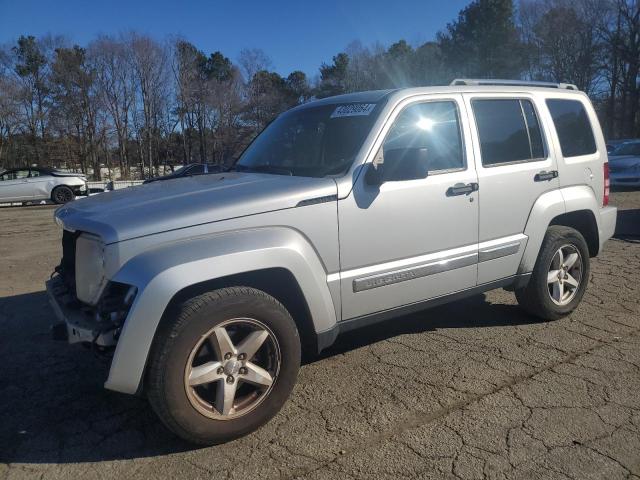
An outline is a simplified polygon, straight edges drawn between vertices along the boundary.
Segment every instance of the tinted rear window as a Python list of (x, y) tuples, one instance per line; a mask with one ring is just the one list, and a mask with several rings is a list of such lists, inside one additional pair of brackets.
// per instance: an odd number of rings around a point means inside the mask
[(544, 149), (540, 127), (534, 108), (530, 101), (517, 99), (480, 99), (471, 101), (480, 139), (483, 166), (490, 166), (507, 163), (537, 160), (544, 158)]
[(560, 142), (562, 153), (564, 157), (573, 157), (583, 155), (591, 154), (596, 152), (596, 145), (591, 125), (582, 102), (575, 100), (549, 99), (546, 102), (554, 122), (554, 123)]

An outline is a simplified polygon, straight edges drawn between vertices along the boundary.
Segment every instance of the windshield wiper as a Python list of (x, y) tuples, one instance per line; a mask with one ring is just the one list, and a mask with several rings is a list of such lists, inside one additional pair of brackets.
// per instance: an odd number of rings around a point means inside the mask
[(261, 173), (273, 173), (283, 175), (293, 176), (293, 171), (287, 168), (273, 165), (265, 164), (248, 166), (244, 165), (237, 164), (232, 168), (237, 171), (242, 171), (249, 172), (251, 171)]

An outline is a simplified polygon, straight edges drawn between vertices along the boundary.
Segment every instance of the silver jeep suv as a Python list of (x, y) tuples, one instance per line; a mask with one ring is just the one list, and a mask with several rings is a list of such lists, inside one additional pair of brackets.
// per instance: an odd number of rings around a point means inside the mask
[(91, 198), (59, 208), (54, 217), (63, 230), (62, 260), (47, 288), (59, 322), (53, 331), (73, 342), (89, 342), (113, 355), (105, 388), (131, 394), (144, 393), (163, 422), (180, 437), (199, 444), (218, 443), (253, 431), (278, 413), (293, 388), (303, 352), (314, 354), (331, 345), (342, 332), (495, 288), (511, 289), (526, 312), (545, 320), (558, 319), (576, 309), (588, 285), (590, 257), (596, 256), (615, 229), (616, 209), (608, 205), (609, 187), (606, 147), (596, 115), (588, 97), (571, 85), (501, 81), (457, 80), (450, 86), (364, 92), (328, 98), (301, 105), (281, 115), (251, 144), (229, 172), (148, 184)]

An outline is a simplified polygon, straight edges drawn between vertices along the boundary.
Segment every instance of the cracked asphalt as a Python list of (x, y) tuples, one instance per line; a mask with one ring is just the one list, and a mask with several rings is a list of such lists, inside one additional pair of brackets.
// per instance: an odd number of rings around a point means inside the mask
[(90, 350), (51, 341), (48, 330), (52, 317), (42, 285), (59, 259), (60, 232), (53, 223), (51, 207), (0, 208), (0, 478), (183, 478), (386, 479), (412, 478), (503, 479), (640, 479), (640, 191), (614, 192), (612, 202), (621, 208), (617, 238), (608, 242), (602, 255), (592, 261), (591, 283), (580, 308), (569, 317), (551, 323), (538, 322), (519, 311), (512, 293), (500, 290), (351, 333), (340, 338), (332, 349), (302, 367), (294, 393), (279, 415), (259, 431), (239, 440), (211, 448), (195, 448), (174, 438), (155, 417), (145, 400), (110, 392), (101, 388), (109, 365)]

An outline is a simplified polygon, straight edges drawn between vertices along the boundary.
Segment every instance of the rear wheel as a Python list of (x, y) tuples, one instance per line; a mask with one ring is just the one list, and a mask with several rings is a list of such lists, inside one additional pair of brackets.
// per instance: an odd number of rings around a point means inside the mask
[(153, 408), (169, 429), (189, 442), (200, 444), (214, 444), (227, 441), (257, 429), (276, 414), (287, 399), (295, 383), (300, 363), (300, 341), (295, 324), (286, 309), (276, 300), (262, 291), (245, 287), (233, 287), (207, 293), (190, 300), (180, 307), (174, 321), (163, 325), (154, 344), (147, 379), (148, 397)]
[(64, 204), (74, 200), (75, 196), (73, 190), (67, 186), (63, 185), (57, 187), (53, 189), (51, 198), (54, 203), (59, 204)]
[(525, 288), (516, 290), (516, 297), (519, 303), (527, 312), (546, 320), (553, 320), (563, 317), (571, 312), (579, 305), (587, 286), (590, 268), (588, 247), (584, 238), (577, 230), (562, 226), (551, 226), (547, 231), (529, 283)]

